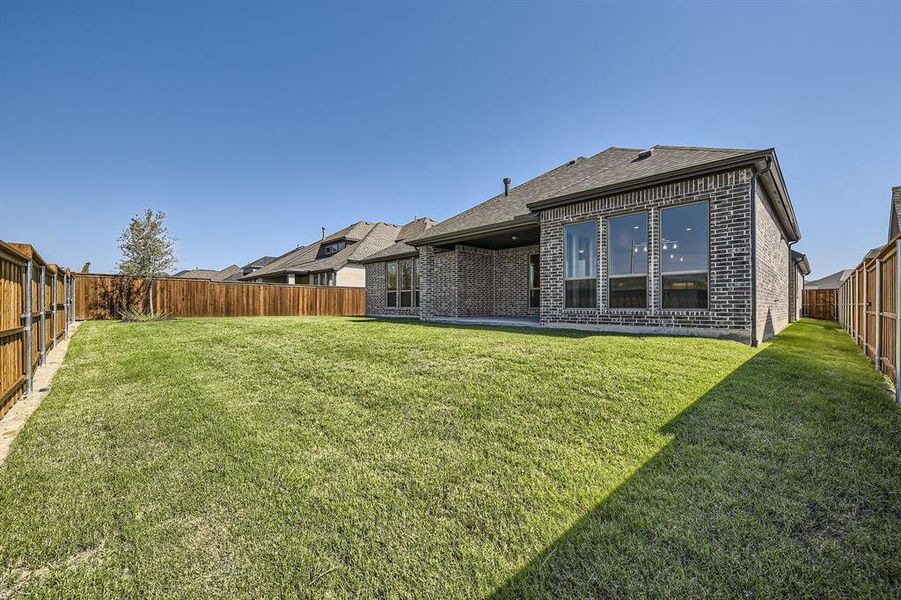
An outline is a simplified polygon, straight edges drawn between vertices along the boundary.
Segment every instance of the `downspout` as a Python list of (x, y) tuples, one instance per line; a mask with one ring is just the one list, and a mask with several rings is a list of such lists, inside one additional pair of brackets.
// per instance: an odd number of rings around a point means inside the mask
[(750, 186), (750, 192), (751, 200), (750, 211), (751, 225), (750, 258), (751, 262), (750, 269), (751, 279), (750, 283), (751, 299), (751, 345), (755, 347), (759, 346), (759, 340), (757, 339), (756, 304), (756, 197), (757, 181), (760, 175), (768, 172), (771, 167), (771, 158), (765, 158), (766, 165), (761, 171), (753, 171)]

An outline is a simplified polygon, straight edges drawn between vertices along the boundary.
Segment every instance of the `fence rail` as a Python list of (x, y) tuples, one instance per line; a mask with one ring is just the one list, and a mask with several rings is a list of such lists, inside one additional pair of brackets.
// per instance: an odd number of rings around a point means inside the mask
[[(154, 309), (175, 317), (276, 316), (356, 316), (365, 314), (365, 288), (245, 283), (223, 283), (197, 279), (161, 278), (153, 282)], [(75, 274), (75, 298), (76, 316), (77, 320), (119, 318), (120, 309), (127, 308), (147, 309), (149, 304), (146, 280), (112, 275)]]
[(896, 400), (901, 401), (901, 346), (898, 341), (901, 336), (901, 288), (901, 261), (898, 256), (901, 249), (901, 235), (876, 251), (871, 251), (843, 282), (837, 292), (838, 320), (855, 342), (875, 364), (878, 369), (895, 383)]
[(46, 361), (46, 354), (68, 335), (68, 327), (75, 313), (71, 310), (72, 294), (72, 280), (68, 270), (47, 262), (30, 244), (16, 244), (0, 241), (0, 418), (21, 398), (32, 392), (34, 370)]

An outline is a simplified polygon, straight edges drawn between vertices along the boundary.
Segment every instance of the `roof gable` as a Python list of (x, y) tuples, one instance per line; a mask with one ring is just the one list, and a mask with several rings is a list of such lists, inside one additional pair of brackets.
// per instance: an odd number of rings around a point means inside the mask
[[(290, 272), (317, 272), (340, 269), (349, 262), (358, 262), (373, 253), (383, 249), (394, 243), (401, 229), (400, 226), (381, 222), (375, 223), (359, 221), (309, 245), (294, 249), (277, 258), (268, 265), (243, 277), (243, 281)], [(334, 254), (320, 257), (321, 247), (342, 239), (347, 239), (350, 243), (344, 248)], [(355, 236), (363, 236), (357, 240)]]
[(889, 242), (901, 232), (901, 186), (896, 186), (892, 188), (892, 199), (890, 213), (888, 238)]
[(762, 159), (772, 154), (772, 149), (762, 150), (658, 145), (648, 150), (629, 148), (611, 147), (588, 158), (578, 158), (511, 189), (509, 195), (499, 194), (436, 225), (412, 242), (416, 245), (451, 241), (456, 237), (494, 228), (511, 227), (537, 219), (537, 210), (576, 201), (589, 194), (631, 185), (653, 185), (653, 180), (670, 176), (690, 177), (693, 170), (697, 172), (726, 165), (742, 164)]

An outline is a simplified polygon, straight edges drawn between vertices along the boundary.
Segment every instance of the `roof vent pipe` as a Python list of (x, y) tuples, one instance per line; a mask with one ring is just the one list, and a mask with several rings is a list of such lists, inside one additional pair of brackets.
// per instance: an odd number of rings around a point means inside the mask
[(321, 228), (321, 239), (324, 239), (325, 237), (325, 228), (323, 225)]
[(504, 195), (507, 196), (509, 195), (509, 190), (512, 179), (508, 177), (503, 178), (504, 190)]

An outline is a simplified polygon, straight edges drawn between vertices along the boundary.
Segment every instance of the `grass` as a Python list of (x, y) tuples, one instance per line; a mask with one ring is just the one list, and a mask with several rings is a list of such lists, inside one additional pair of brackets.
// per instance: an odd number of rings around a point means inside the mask
[(801, 321), (760, 350), (725, 341), (472, 328), (352, 319), (184, 319), (143, 325), (96, 321), (81, 326), (50, 394), (17, 439), (0, 478), (0, 597), (221, 597), (332, 596), (515, 597), (604, 596), (896, 596), (901, 590), (901, 418), (880, 377), (835, 324)]

